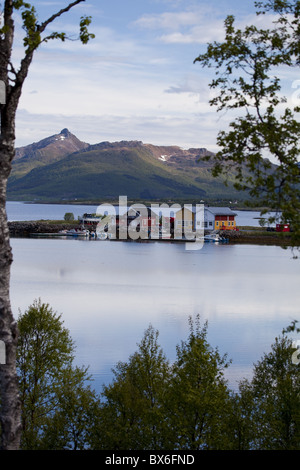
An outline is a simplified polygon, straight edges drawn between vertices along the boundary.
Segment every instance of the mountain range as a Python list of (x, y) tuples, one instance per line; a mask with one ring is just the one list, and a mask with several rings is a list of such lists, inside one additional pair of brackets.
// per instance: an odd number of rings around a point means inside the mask
[(103, 142), (91, 145), (81, 141), (67, 129), (33, 144), (17, 148), (8, 185), (7, 195), (10, 200), (70, 201), (75, 199), (95, 201), (101, 199), (116, 199), (122, 194), (130, 199), (147, 200), (159, 199), (164, 200), (187, 200), (245, 198), (245, 195), (238, 193), (233, 187), (234, 175), (229, 175), (229, 183), (226, 187), (222, 178), (216, 178), (211, 175), (212, 163), (208, 161), (203, 161), (202, 157), (212, 154), (204, 148), (193, 148), (185, 150), (177, 146), (158, 146), (137, 141)]

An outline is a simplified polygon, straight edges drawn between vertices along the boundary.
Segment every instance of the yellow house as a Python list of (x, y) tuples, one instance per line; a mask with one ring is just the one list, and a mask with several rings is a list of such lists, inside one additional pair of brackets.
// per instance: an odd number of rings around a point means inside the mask
[(193, 211), (188, 208), (182, 208), (176, 212), (175, 221), (175, 228), (179, 228), (178, 229), (186, 227), (190, 228), (192, 230), (194, 223), (194, 215)]
[(214, 227), (214, 230), (236, 230), (236, 218), (235, 220), (237, 214), (233, 212), (230, 208), (220, 207), (206, 207), (205, 210), (205, 228), (209, 229), (209, 225)]

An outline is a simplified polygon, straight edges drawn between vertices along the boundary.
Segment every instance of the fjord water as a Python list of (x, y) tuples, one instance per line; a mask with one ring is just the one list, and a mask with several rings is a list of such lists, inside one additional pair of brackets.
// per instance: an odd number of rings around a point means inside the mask
[[(94, 380), (93, 385), (99, 393), (103, 383), (109, 383), (113, 377), (111, 369), (119, 361), (126, 361), (130, 354), (134, 353), (149, 323), (160, 332), (159, 341), (169, 359), (174, 361), (176, 354), (176, 345), (186, 339), (189, 331), (188, 318), (199, 313), (203, 323), (208, 320), (208, 340), (213, 347), (218, 347), (221, 354), (227, 353), (232, 362), (225, 374), (233, 390), (240, 379), (251, 376), (254, 365), (270, 347), (277, 335), (295, 319), (299, 319), (299, 290), (300, 260), (293, 259), (291, 251), (275, 246), (216, 244), (206, 243), (201, 250), (186, 251), (184, 243), (155, 242), (143, 243), (93, 240), (31, 239), (12, 238), (11, 243), (14, 257), (11, 280), (11, 301), (16, 317), (19, 309), (23, 312), (35, 299), (39, 298), (50, 305), (62, 318), (76, 345), (76, 364), (87, 366)], [(47, 212), (47, 205), (42, 211)]]
[[(74, 214), (75, 221), (85, 213), (96, 213), (97, 209), (100, 206), (94, 205), (66, 204), (54, 204), (32, 203), (25, 203), (17, 201), (8, 201), (6, 207), (9, 221), (25, 221), (48, 220), (63, 220), (65, 213), (69, 212)], [(235, 211), (238, 215), (237, 222), (240, 226), (250, 225), (248, 226), (259, 226), (259, 219), (260, 213), (256, 211)]]

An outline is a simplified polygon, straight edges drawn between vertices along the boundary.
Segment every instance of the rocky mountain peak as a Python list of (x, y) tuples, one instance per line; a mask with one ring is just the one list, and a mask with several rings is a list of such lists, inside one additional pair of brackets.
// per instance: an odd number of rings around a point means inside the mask
[(61, 130), (60, 135), (62, 135), (66, 137), (70, 137), (72, 135), (70, 131), (66, 128), (65, 128)]
[(56, 134), (26, 146), (22, 147), (16, 149), (15, 161), (25, 160), (37, 160), (41, 161), (46, 160), (48, 164), (50, 159), (54, 161), (74, 152), (82, 150), (90, 145), (81, 141), (66, 128), (63, 128), (59, 134)]

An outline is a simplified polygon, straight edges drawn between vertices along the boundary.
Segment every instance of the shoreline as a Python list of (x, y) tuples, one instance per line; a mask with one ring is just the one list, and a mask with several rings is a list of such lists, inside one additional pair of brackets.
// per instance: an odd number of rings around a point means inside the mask
[[(227, 239), (227, 243), (234, 244), (248, 244), (271, 245), (276, 245), (286, 247), (292, 246), (291, 233), (287, 232), (283, 232), (279, 233), (275, 231), (269, 231), (265, 228), (249, 227), (239, 227), (239, 231), (221, 231), (222, 235)], [(81, 225), (78, 221), (68, 222), (61, 220), (54, 221), (48, 220), (42, 220), (38, 221), (16, 221), (8, 222), (10, 236), (14, 238), (31, 238), (31, 236), (35, 236), (46, 234), (50, 236), (63, 230), (80, 229)], [(160, 241), (165, 242), (177, 242), (173, 239), (167, 240), (152, 240), (150, 238), (147, 240), (136, 240), (142, 242)], [(180, 242), (182, 240), (176, 240)]]

